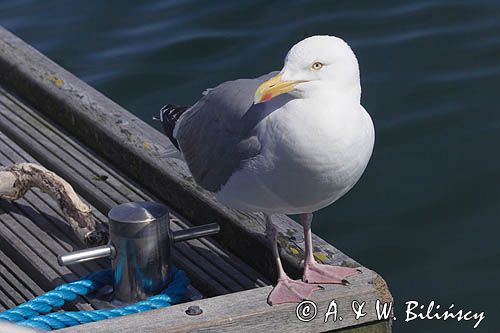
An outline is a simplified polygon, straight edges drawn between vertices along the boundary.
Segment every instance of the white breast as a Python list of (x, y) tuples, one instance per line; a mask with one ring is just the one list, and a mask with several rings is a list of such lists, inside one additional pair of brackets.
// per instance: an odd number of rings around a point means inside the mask
[(335, 110), (329, 109), (322, 105), (312, 105), (313, 101), (297, 99), (287, 103), (284, 107), (273, 112), (258, 125), (257, 131), (262, 147), (261, 154), (245, 162), (242, 168), (233, 174), (229, 181), (216, 195), (220, 201), (231, 207), (244, 210), (291, 214), (312, 212), (330, 204), (347, 192), (358, 180), (366, 167), (372, 152), (374, 141), (374, 131), (371, 118), (361, 105), (351, 108), (342, 107)]

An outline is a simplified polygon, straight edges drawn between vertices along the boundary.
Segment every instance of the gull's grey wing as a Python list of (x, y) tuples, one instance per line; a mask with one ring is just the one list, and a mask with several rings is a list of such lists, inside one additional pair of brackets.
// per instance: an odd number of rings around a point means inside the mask
[(262, 113), (254, 112), (263, 108), (262, 104), (254, 105), (253, 100), (257, 87), (266, 80), (277, 74), (277, 72), (273, 72), (255, 79), (242, 79), (226, 82), (212, 89), (207, 90), (203, 97), (193, 106), (182, 115), (176, 126), (174, 134), (186, 162), (197, 183), (206, 189), (216, 192), (227, 182), (233, 172), (238, 169), (243, 161), (259, 154), (261, 145), (253, 130), (255, 126), (262, 117)]

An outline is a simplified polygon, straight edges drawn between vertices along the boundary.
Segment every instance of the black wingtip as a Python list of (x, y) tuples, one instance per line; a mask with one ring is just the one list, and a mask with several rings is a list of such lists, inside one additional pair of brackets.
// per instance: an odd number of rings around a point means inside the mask
[(179, 106), (170, 104), (163, 106), (160, 110), (159, 119), (162, 125), (164, 132), (176, 148), (179, 149), (179, 145), (177, 141), (174, 137), (173, 134), (176, 124), (180, 117), (188, 108), (184, 106)]

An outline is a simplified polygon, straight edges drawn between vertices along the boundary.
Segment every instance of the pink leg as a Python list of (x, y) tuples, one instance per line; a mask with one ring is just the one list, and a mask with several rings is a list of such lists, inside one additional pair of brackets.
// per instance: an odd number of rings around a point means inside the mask
[(304, 229), (305, 251), (304, 271), (302, 281), (309, 283), (316, 283), (339, 284), (347, 284), (348, 282), (346, 278), (360, 272), (355, 268), (336, 266), (326, 265), (317, 263), (313, 255), (311, 225), (313, 214), (309, 213), (307, 214), (301, 214), (301, 221)]
[(288, 277), (283, 268), (279, 255), (277, 244), (277, 231), (272, 223), (271, 217), (265, 214), (266, 220), (266, 235), (270, 244), (274, 259), (275, 259), (278, 273), (278, 279), (276, 285), (268, 296), (268, 304), (273, 305), (285, 303), (297, 303), (310, 297), (313, 291), (321, 289), (319, 286), (305, 283), (299, 280), (293, 280), (289, 277)]

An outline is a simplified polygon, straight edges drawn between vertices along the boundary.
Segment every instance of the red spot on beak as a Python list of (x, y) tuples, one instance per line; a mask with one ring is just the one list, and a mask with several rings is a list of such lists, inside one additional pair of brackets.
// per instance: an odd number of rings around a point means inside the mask
[(272, 93), (267, 93), (263, 95), (261, 99), (262, 102), (266, 102), (270, 100), (271, 98), (272, 100), (273, 95), (272, 97)]

